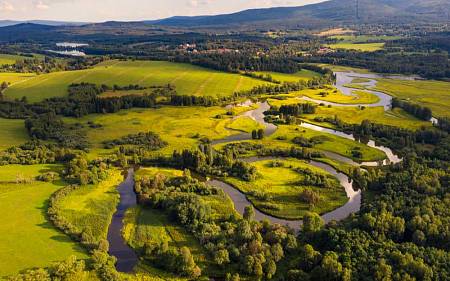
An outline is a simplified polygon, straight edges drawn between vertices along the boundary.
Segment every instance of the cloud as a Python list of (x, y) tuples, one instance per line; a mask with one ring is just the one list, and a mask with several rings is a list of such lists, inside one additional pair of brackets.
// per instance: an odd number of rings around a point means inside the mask
[(45, 3), (42, 1), (36, 1), (33, 3), (35, 8), (39, 10), (45, 10), (49, 9), (49, 5)]
[(189, 0), (188, 2), (188, 6), (193, 7), (205, 6), (211, 4), (212, 1), (210, 0)]
[(15, 11), (15, 10), (14, 6), (10, 3), (6, 1), (0, 1), (0, 11), (3, 12), (10, 12)]

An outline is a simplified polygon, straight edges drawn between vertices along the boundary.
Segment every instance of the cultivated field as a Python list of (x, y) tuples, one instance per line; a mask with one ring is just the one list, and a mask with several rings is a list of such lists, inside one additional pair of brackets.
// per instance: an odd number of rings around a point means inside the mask
[(144, 86), (158, 86), (170, 84), (174, 85), (179, 94), (213, 96), (217, 97), (230, 95), (237, 91), (248, 90), (257, 85), (266, 84), (267, 82), (237, 74), (233, 74), (211, 70), (191, 65), (185, 64), (156, 61), (108, 61), (88, 70), (57, 72), (41, 75), (22, 83), (13, 85), (6, 92), (7, 97), (11, 99), (27, 96), (29, 101), (39, 101), (45, 98), (67, 95), (67, 87), (72, 83), (88, 82), (98, 84), (104, 84), (112, 86), (115, 84), (123, 86), (131, 84), (138, 84)]

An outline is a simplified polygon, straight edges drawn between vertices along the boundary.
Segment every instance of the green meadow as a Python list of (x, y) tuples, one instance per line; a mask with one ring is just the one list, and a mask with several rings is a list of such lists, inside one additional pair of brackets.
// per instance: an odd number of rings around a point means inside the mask
[(248, 90), (255, 86), (269, 83), (267, 82), (237, 74), (232, 74), (208, 69), (187, 64), (158, 61), (107, 61), (96, 66), (91, 69), (75, 71), (66, 71), (40, 75), (19, 84), (12, 85), (6, 92), (6, 96), (11, 99), (18, 98), (26, 96), (29, 101), (39, 101), (45, 98), (67, 95), (67, 86), (73, 83), (87, 82), (98, 84), (104, 84), (112, 86), (115, 84), (123, 86), (131, 84), (138, 84), (144, 86), (160, 86), (170, 84), (175, 86), (178, 93), (186, 95), (198, 95), (219, 97), (230, 95), (237, 91)]
[(0, 54), (0, 65), (10, 65), (15, 64), (17, 60), (29, 59), (30, 58), (18, 55), (2, 54)]
[[(205, 137), (212, 139), (219, 139), (230, 135), (240, 133), (230, 131), (226, 127), (232, 120), (232, 116), (226, 115), (227, 110), (220, 107), (174, 107), (169, 106), (157, 109), (137, 109), (123, 110), (117, 113), (111, 114), (94, 114), (79, 118), (66, 118), (67, 123), (80, 123), (86, 125), (90, 121), (103, 126), (96, 129), (89, 128), (86, 132), (89, 141), (97, 152), (102, 152), (103, 145), (103, 141), (116, 139), (131, 134), (135, 134), (141, 132), (151, 131), (160, 135), (162, 139), (168, 143), (168, 146), (159, 151), (164, 154), (170, 154), (175, 150), (180, 150), (188, 148), (195, 148), (200, 138)], [(236, 108), (236, 110), (248, 110), (248, 108)]]
[(249, 117), (245, 116), (234, 119), (228, 126), (227, 124), (227, 128), (239, 131), (250, 133), (254, 130), (263, 129), (264, 129), (262, 125), (261, 125), (253, 119)]
[(379, 98), (375, 95), (367, 92), (361, 91), (356, 91), (358, 90), (353, 91), (354, 96), (344, 95), (340, 91), (330, 88), (326, 89), (308, 89), (292, 93), (292, 95), (300, 97), (304, 96), (315, 99), (320, 100), (342, 104), (371, 104), (379, 102)]
[[(316, 140), (318, 142), (314, 146), (315, 149), (333, 152), (352, 159), (356, 161), (376, 161), (385, 159), (386, 155), (381, 151), (361, 143), (330, 134), (318, 132), (313, 130), (294, 125), (280, 125), (275, 133), (271, 136), (261, 141), (262, 144), (271, 147), (280, 147), (289, 148), (296, 145), (291, 141), (296, 137), (304, 137), (304, 138)], [(352, 156), (352, 150), (356, 148), (362, 153), (362, 158), (356, 158)]]
[(441, 117), (450, 117), (450, 82), (425, 80), (409, 80), (387, 79), (379, 79), (375, 89), (389, 94), (402, 99), (409, 100), (414, 103), (429, 107), (433, 111), (433, 115)]
[[(52, 194), (65, 184), (59, 180), (51, 183), (34, 181), (35, 177), (44, 172), (60, 170), (61, 166), (51, 165), (35, 165), (29, 166), (9, 165), (0, 167), (0, 210), (2, 217), (0, 243), (0, 276), (5, 276), (15, 274), (22, 270), (37, 267), (45, 267), (74, 255), (80, 258), (87, 258), (86, 252), (76, 243), (72, 242), (70, 238), (56, 229), (46, 218), (48, 199)], [(16, 183), (17, 179), (27, 183)]]
[(29, 137), (25, 128), (24, 121), (15, 119), (6, 119), (0, 118), (0, 151), (4, 150), (10, 147), (22, 144), (29, 140)]
[(311, 123), (315, 123), (315, 118), (320, 117), (329, 117), (333, 118), (336, 116), (345, 123), (354, 124), (361, 124), (362, 121), (366, 120), (370, 120), (373, 122), (381, 124), (395, 126), (415, 130), (424, 126), (428, 127), (433, 125), (429, 122), (421, 120), (407, 113), (403, 110), (398, 108), (389, 111), (385, 111), (383, 107), (367, 107), (363, 109), (350, 107), (333, 107), (319, 106), (317, 109), (315, 114), (304, 115), (303, 118)]
[[(389, 111), (385, 111), (383, 107), (369, 107), (361, 108), (357, 107), (321, 106), (319, 105), (316, 109), (316, 113), (303, 115), (302, 119), (306, 120), (311, 123), (318, 123), (314, 120), (319, 117), (322, 118), (333, 118), (337, 116), (338, 118), (346, 123), (353, 124), (359, 124), (365, 120), (370, 120), (377, 123), (416, 130), (424, 126), (431, 126), (431, 123), (426, 121), (421, 120), (407, 113), (403, 110), (398, 108)], [(296, 104), (305, 102), (290, 94), (288, 95), (280, 95), (281, 99), (269, 98), (268, 100), (271, 105), (278, 106), (289, 104)], [(304, 91), (297, 92), (298, 94), (303, 93), (307, 96), (318, 99), (323, 99), (320, 95), (320, 90), (306, 90)], [(333, 96), (330, 95), (330, 102), (344, 101), (341, 99), (331, 99)], [(322, 123), (318, 125), (329, 127), (333, 127), (333, 125)], [(339, 98), (345, 95), (338, 95), (337, 93), (334, 97), (338, 96)]]
[[(264, 212), (277, 217), (295, 220), (302, 218), (305, 212), (312, 211), (319, 213), (325, 213), (341, 206), (347, 202), (347, 198), (344, 191), (335, 179), (335, 187), (331, 188), (326, 188), (299, 184), (304, 178), (304, 174), (293, 171), (294, 168), (308, 169), (317, 174), (330, 175), (325, 171), (310, 165), (306, 162), (294, 159), (286, 159), (282, 160), (277, 160), (279, 167), (272, 167), (273, 160), (269, 160), (252, 163), (257, 169), (259, 176), (255, 181), (249, 182), (244, 181), (234, 178), (225, 178), (226, 181), (247, 195), (250, 201), (260, 210)], [(314, 206), (311, 206), (300, 199), (300, 196), (305, 189), (311, 190), (320, 194), (320, 202)], [(268, 198), (262, 199), (261, 193)]]
[(309, 70), (303, 69), (300, 71), (292, 74), (288, 74), (276, 72), (255, 72), (255, 74), (258, 74), (269, 75), (275, 80), (282, 82), (295, 82), (308, 80), (319, 76), (321, 75), (317, 73)]
[(388, 41), (397, 40), (403, 38), (400, 36), (390, 36), (382, 35), (378, 36), (374, 35), (336, 35), (328, 37), (330, 38), (340, 40), (344, 42), (359, 43), (365, 43), (377, 41)]
[(372, 52), (376, 51), (381, 50), (384, 48), (385, 43), (334, 43), (336, 44), (331, 44), (327, 45), (329, 48), (336, 49), (355, 50), (365, 52)]
[(6, 82), (10, 84), (10, 86), (12, 86), (16, 84), (22, 83), (27, 80), (32, 78), (36, 77), (36, 74), (28, 73), (18, 73), (0, 72), (0, 83)]
[(60, 214), (62, 216), (79, 229), (90, 229), (93, 236), (97, 239), (106, 239), (109, 225), (111, 221), (112, 216), (116, 209), (116, 206), (119, 202), (119, 196), (116, 189), (120, 182), (124, 180), (119, 170), (110, 170), (107, 179), (95, 185), (89, 185), (81, 187), (62, 199), (59, 203), (59, 206), (62, 210)]

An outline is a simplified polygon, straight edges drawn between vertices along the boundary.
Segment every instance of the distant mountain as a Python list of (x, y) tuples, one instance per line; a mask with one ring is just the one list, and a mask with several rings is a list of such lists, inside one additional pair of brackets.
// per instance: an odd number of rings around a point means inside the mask
[(38, 24), (30, 23), (19, 23), (19, 24), (7, 26), (0, 28), (0, 42), (5, 41), (25, 41), (37, 39), (44, 41), (52, 39), (58, 27), (54, 26)]
[(230, 14), (211, 16), (179, 17), (175, 17), (154, 21), (147, 21), (147, 23), (165, 26), (194, 27), (209, 27), (214, 26), (219, 27), (248, 26), (263, 26), (284, 27), (288, 26), (309, 27), (324, 25), (339, 24), (366, 23), (400, 23), (423, 22), (440, 22), (449, 20), (450, 8), (450, 0), (332, 0), (321, 3), (297, 7), (287, 7), (260, 9), (252, 9)]
[(7, 20), (0, 20), (0, 27), (12, 26), (14, 25), (27, 23), (43, 25), (56, 26), (80, 26), (88, 23), (83, 22), (74, 22), (58, 21), (38, 20), (21, 21)]

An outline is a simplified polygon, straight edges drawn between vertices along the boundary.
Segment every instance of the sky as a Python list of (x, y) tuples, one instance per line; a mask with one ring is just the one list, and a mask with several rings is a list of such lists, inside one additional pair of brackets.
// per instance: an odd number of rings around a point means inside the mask
[(172, 16), (183, 15), (191, 16), (196, 15), (205, 15), (229, 13), (251, 8), (260, 8), (282, 6), (298, 6), (324, 1), (322, 0), (0, 0), (0, 20), (52, 20), (67, 21), (100, 22), (111, 20), (125, 21), (136, 20), (148, 20), (164, 18)]

